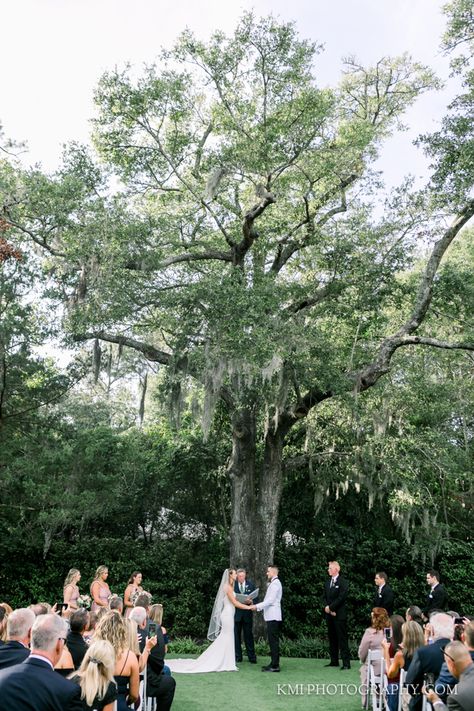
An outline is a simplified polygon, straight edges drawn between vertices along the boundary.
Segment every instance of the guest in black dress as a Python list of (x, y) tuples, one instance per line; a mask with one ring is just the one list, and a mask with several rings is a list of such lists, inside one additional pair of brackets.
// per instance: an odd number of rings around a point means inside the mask
[(136, 655), (130, 650), (127, 640), (127, 633), (123, 617), (117, 611), (110, 611), (101, 618), (96, 628), (95, 639), (107, 640), (112, 644), (115, 654), (114, 678), (116, 682), (118, 695), (117, 700), (117, 711), (128, 711), (129, 707), (139, 698), (139, 667)]
[(118, 697), (117, 688), (114, 678), (115, 654), (111, 643), (105, 640), (97, 640), (91, 644), (78, 671), (70, 677), (72, 681), (78, 684), (81, 688), (81, 695), (84, 711), (113, 711)]

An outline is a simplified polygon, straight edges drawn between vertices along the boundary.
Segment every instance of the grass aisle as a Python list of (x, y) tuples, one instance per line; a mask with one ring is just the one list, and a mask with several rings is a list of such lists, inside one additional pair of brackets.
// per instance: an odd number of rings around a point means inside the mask
[[(359, 686), (359, 662), (353, 662), (351, 671), (342, 671), (336, 668), (325, 668), (326, 660), (283, 658), (281, 665), (283, 670), (279, 673), (262, 673), (261, 666), (269, 663), (269, 658), (261, 657), (256, 666), (244, 661), (239, 666), (239, 672), (228, 672), (201, 674), (174, 674), (177, 684), (172, 711), (218, 711), (230, 706), (239, 708), (244, 707), (258, 711), (317, 710), (344, 711), (359, 711), (361, 707), (360, 697), (355, 692), (355, 686)], [(325, 693), (308, 693), (309, 684), (326, 685)], [(350, 687), (347, 693), (341, 693), (340, 683)], [(301, 692), (291, 694), (287, 684)]]

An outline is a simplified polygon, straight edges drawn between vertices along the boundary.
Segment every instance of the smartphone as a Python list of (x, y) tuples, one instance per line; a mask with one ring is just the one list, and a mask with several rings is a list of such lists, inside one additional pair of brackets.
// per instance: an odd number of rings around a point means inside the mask
[(457, 625), (464, 625), (464, 618), (460, 617), (456, 617), (455, 619), (454, 617), (454, 624)]
[(149, 638), (155, 636), (157, 631), (157, 623), (155, 622), (149, 622), (148, 627), (148, 636)]
[(62, 611), (68, 607), (67, 603), (57, 602), (56, 605), (56, 609), (59, 616), (62, 616)]
[(389, 626), (388, 628), (384, 628), (384, 635), (387, 642), (390, 642), (391, 640), (391, 629)]

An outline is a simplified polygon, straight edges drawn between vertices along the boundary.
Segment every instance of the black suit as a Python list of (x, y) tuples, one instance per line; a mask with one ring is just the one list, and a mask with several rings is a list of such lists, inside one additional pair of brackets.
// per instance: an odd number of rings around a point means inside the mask
[(447, 595), (445, 589), (443, 585), (439, 583), (431, 592), (427, 595), (425, 605), (422, 611), (425, 616), (429, 617), (430, 613), (435, 610), (445, 610), (447, 603)]
[(29, 656), (30, 652), (23, 644), (17, 641), (10, 641), (0, 647), (0, 670), (21, 663)]
[[(235, 608), (234, 623), (235, 655), (237, 661), (242, 661), (242, 644), (241, 646), (242, 630), (243, 632), (247, 656), (250, 662), (256, 662), (256, 656), (253, 632), (253, 613), (249, 609), (248, 611)], [(249, 594), (255, 590), (255, 585), (249, 580), (245, 580), (244, 585), (244, 594)], [(234, 591), (240, 594), (240, 585), (236, 579), (234, 586)], [(253, 604), (258, 603), (258, 598), (254, 598)]]
[(434, 673), (435, 680), (439, 675), (440, 670), (444, 660), (442, 648), (450, 642), (446, 637), (435, 641), (431, 644), (425, 645), (417, 649), (414, 654), (408, 670), (405, 683), (410, 687), (408, 690), (412, 697), (409, 704), (410, 711), (421, 711), (422, 707), (422, 696), (421, 691), (424, 679), (424, 674), (429, 673)]
[(79, 668), (88, 649), (88, 646), (85, 641), (83, 636), (78, 632), (69, 632), (66, 642), (67, 647), (70, 652), (73, 659), (74, 667), (76, 671)]
[(377, 587), (373, 602), (373, 607), (379, 607), (384, 608), (387, 612), (389, 616), (393, 615), (394, 605), (394, 593), (392, 589), (388, 584), (384, 584), (380, 592)]
[(0, 711), (83, 711), (83, 705), (81, 699), (81, 690), (79, 686), (64, 678), (54, 671), (48, 663), (40, 659), (30, 657), (24, 662), (0, 671)]
[(325, 606), (329, 606), (330, 611), (335, 612), (336, 616), (325, 613), (328, 630), (331, 665), (338, 666), (338, 660), (340, 655), (344, 667), (350, 667), (350, 655), (348, 643), (347, 626), (347, 613), (346, 602), (348, 594), (349, 583), (343, 576), (339, 575), (333, 586), (332, 579), (326, 580), (324, 591), (324, 600)]

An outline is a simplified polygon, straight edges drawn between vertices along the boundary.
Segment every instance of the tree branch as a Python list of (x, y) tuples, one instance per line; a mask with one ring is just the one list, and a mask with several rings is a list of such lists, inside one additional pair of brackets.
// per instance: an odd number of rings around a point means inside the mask
[(158, 271), (174, 264), (186, 262), (213, 260), (227, 261), (232, 262), (232, 254), (229, 252), (224, 252), (217, 250), (208, 250), (208, 251), (197, 253), (185, 253), (167, 258), (155, 266), (143, 264), (142, 265), (141, 260), (134, 260), (126, 263), (125, 268), (129, 270), (144, 272), (149, 272)]

